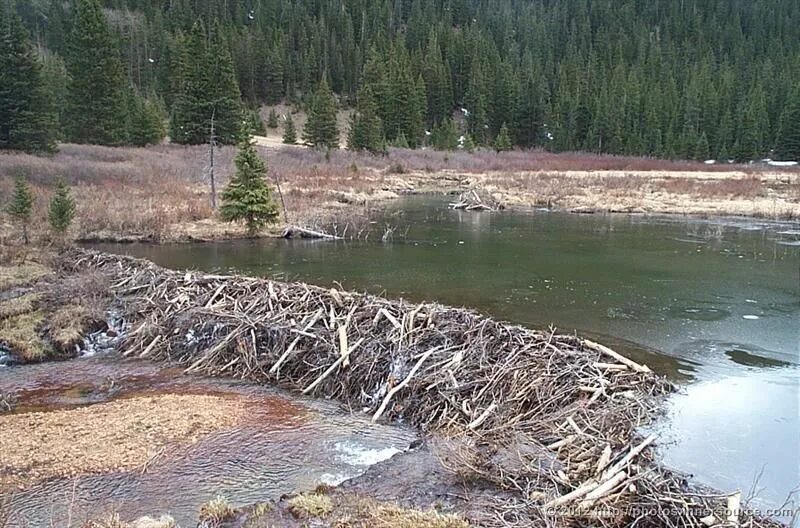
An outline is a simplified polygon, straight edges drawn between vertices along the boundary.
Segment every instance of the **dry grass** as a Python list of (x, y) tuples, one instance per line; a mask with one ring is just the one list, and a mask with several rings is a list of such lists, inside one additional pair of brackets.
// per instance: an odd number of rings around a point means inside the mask
[(276, 510), (272, 503), (265, 502), (255, 504), (249, 507), (248, 510), (243, 528), (261, 528), (265, 526), (273, 526), (267, 517)]
[(121, 520), (119, 514), (113, 513), (97, 519), (87, 521), (82, 528), (131, 528), (128, 524)]
[[(96, 273), (70, 274), (57, 280), (36, 281), (53, 273), (51, 268), (37, 262), (24, 261), (15, 265), (0, 266), (0, 292), (20, 288), (26, 288), (36, 283), (31, 292), (11, 292), (7, 299), (0, 301), (0, 341), (20, 362), (35, 362), (45, 360), (56, 354), (67, 356), (74, 354), (77, 345), (89, 330), (100, 328), (105, 324), (106, 310), (111, 300), (106, 276)], [(40, 252), (39, 257), (46, 261), (50, 257)]]
[(295, 496), (288, 501), (288, 507), (292, 514), (301, 519), (308, 518), (326, 518), (333, 510), (333, 502), (329, 496), (319, 493), (306, 493)]
[[(433, 509), (423, 510), (405, 507), (392, 503), (381, 502), (369, 497), (341, 490), (333, 490), (330, 495), (320, 491), (300, 494), (279, 503), (279, 509), (271, 509), (261, 512), (257, 515), (253, 512), (249, 514), (245, 526), (249, 528), (264, 528), (278, 526), (317, 526), (321, 528), (469, 528), (469, 523), (459, 515), (439, 512)], [(281, 511), (288, 511), (285, 517)]]
[(469, 524), (460, 516), (453, 514), (444, 514), (432, 509), (427, 511), (405, 508), (394, 504), (378, 502), (370, 498), (346, 495), (337, 500), (337, 508), (338, 526), (345, 528), (368, 527), (373, 528), (468, 528)]
[[(163, 515), (158, 518), (146, 516), (129, 523), (122, 520), (118, 513), (111, 513), (97, 519), (92, 519), (83, 524), (81, 528), (179, 528), (174, 519), (168, 515)], [(0, 524), (0, 528), (2, 528), (3, 524)]]
[(15, 355), (19, 356), (24, 362), (35, 362), (45, 360), (52, 352), (52, 348), (39, 336), (39, 331), (45, 320), (43, 311), (34, 311), (0, 320), (0, 343), (4, 343), (7, 348)]
[[(147, 148), (117, 148), (82, 145), (60, 145), (58, 153), (50, 157), (39, 157), (18, 153), (0, 154), (0, 196), (10, 191), (14, 174), (22, 173), (28, 177), (36, 196), (33, 227), (39, 239), (46, 238), (46, 209), (56, 177), (63, 176), (72, 187), (77, 207), (76, 221), (72, 234), (78, 238), (99, 238), (125, 236), (133, 238), (159, 240), (171, 224), (194, 221), (211, 216), (211, 209), (205, 181), (207, 174), (207, 151), (206, 147), (159, 146)], [(222, 147), (216, 152), (217, 164), (216, 171), (222, 183), (226, 182), (235, 152), (234, 147)], [(6, 239), (14, 238), (7, 233)]]
[(27, 286), (52, 272), (49, 268), (36, 262), (26, 262), (16, 265), (8, 265), (0, 266), (0, 291)]
[(67, 351), (75, 347), (82, 339), (88, 327), (95, 323), (97, 320), (90, 309), (83, 305), (77, 304), (69, 304), (59, 307), (49, 318), (49, 327), (48, 336), (55, 347), (60, 351)]
[(81, 408), (0, 416), (0, 451), (3, 455), (4, 470), (0, 475), (0, 486), (28, 485), (47, 478), (130, 470), (141, 467), (149, 461), (153, 453), (158, 453), (167, 447), (192, 442), (208, 434), (234, 426), (244, 412), (244, 402), (219, 396), (166, 394), (157, 396), (129, 398)]
[(789, 219), (800, 217), (800, 202), (796, 187), (800, 185), (800, 174), (779, 173), (654, 172), (604, 171), (599, 172), (569, 171), (555, 172), (493, 173), (471, 177), (470, 184), (488, 190), (495, 200), (508, 206), (525, 207), (535, 205), (581, 211), (600, 211), (693, 214), (736, 215)]
[[(94, 272), (63, 275), (56, 281), (52, 281), (42, 293), (42, 303), (52, 311), (45, 329), (45, 334), (59, 352), (69, 355), (88, 331), (101, 328), (105, 325), (107, 309), (111, 301), (107, 276)], [(78, 297), (75, 292), (81, 292)]]
[(0, 302), (0, 320), (6, 319), (33, 311), (35, 306), (39, 299), (39, 295), (34, 293), (30, 293), (21, 296), (12, 298), (5, 301)]
[[(540, 151), (518, 151), (500, 154), (488, 151), (446, 153), (428, 150), (391, 149), (386, 157), (339, 150), (325, 153), (302, 147), (276, 147), (273, 138), (258, 149), (268, 164), (270, 182), (280, 182), (292, 223), (322, 224), (343, 209), (351, 211), (355, 204), (377, 203), (388, 197), (379, 192), (451, 188), (450, 177), (477, 183), (487, 178), (509, 195), (541, 182), (525, 182), (524, 174), (553, 174), (560, 182), (551, 182), (544, 202), (558, 203), (573, 185), (571, 172), (639, 174), (639, 179), (660, 179), (666, 173), (680, 175), (668, 182), (654, 183), (655, 190), (669, 196), (706, 196), (722, 200), (757, 197), (771, 199), (771, 187), (758, 183), (772, 169), (757, 165), (707, 165), (695, 162), (577, 153), (552, 153)], [(204, 146), (163, 145), (144, 148), (117, 148), (66, 144), (52, 157), (38, 157), (20, 153), (0, 153), (0, 196), (9, 196), (15, 174), (22, 173), (30, 179), (36, 199), (32, 225), (34, 239), (49, 243), (46, 218), (47, 206), (56, 178), (62, 175), (73, 187), (78, 213), (70, 235), (82, 240), (135, 240), (164, 241), (244, 237), (244, 230), (217, 222), (210, 204), (208, 149)], [(611, 209), (602, 199), (618, 185), (635, 184), (629, 201), (642, 201), (643, 186), (627, 178), (599, 178), (594, 186), (601, 210)], [(235, 147), (225, 146), (215, 152), (215, 172), (218, 190), (223, 189), (234, 169)], [(4, 215), (0, 215), (0, 242), (18, 242), (19, 234)], [(790, 195), (800, 176), (800, 169), (781, 169), (790, 182), (779, 192)], [(730, 183), (698, 181), (694, 175), (703, 173), (731, 179)]]
[[(260, 114), (265, 125), (267, 124), (269, 113), (271, 109), (275, 110), (279, 118), (279, 127), (275, 129), (266, 128), (267, 134), (266, 138), (271, 142), (277, 144), (282, 144), (283, 128), (285, 116), (291, 113), (297, 135), (298, 144), (302, 142), (302, 132), (307, 121), (307, 113), (291, 105), (281, 103), (273, 106), (264, 106), (260, 108)], [(351, 108), (346, 110), (339, 110), (337, 113), (337, 123), (340, 134), (340, 145), (344, 148), (346, 144), (347, 134), (349, 127), (349, 123), (352, 112)]]
[(236, 516), (236, 511), (227, 499), (221, 496), (218, 496), (207, 502), (201, 506), (198, 517), (200, 521), (218, 523), (232, 519)]

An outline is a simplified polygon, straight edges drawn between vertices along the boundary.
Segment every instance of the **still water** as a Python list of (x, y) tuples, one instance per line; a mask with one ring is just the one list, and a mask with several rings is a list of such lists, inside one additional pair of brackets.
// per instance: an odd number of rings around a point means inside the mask
[(169, 246), (131, 245), (99, 245), (97, 249), (145, 257), (167, 267), (243, 273), (362, 290), (417, 301), (426, 300), (473, 308), (501, 319), (532, 326), (554, 325), (562, 332), (573, 332), (596, 337), (678, 381), (684, 390), (669, 401), (667, 415), (657, 424), (665, 463), (695, 476), (696, 481), (727, 490), (739, 488), (748, 493), (755, 483), (760, 504), (779, 505), (800, 480), (800, 225), (749, 220), (705, 220), (617, 215), (575, 215), (542, 211), (528, 214), (450, 212), (442, 198), (408, 198), (394, 205), (376, 225), (377, 232), (387, 225), (395, 227), (394, 241), (338, 242), (268, 240)]

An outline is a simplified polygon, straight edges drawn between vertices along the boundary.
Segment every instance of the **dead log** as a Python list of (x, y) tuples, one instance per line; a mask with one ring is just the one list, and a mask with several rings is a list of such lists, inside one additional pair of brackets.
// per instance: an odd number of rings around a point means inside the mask
[(336, 240), (342, 240), (343, 238), (339, 236), (326, 233), (322, 231), (291, 225), (286, 227), (282, 235), (283, 238), (306, 238), (313, 239)]

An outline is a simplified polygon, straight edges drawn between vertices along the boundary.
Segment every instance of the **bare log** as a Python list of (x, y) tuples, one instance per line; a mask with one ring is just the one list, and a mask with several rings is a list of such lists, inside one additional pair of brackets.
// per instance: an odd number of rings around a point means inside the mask
[(302, 227), (294, 225), (291, 225), (286, 227), (282, 235), (283, 238), (309, 238), (314, 239), (337, 240), (342, 240), (343, 238), (339, 236), (326, 233), (322, 231)]
[(586, 339), (583, 339), (584, 345), (588, 347), (611, 357), (635, 371), (642, 373), (651, 373), (652, 371), (645, 365), (641, 365), (633, 361), (605, 346)]

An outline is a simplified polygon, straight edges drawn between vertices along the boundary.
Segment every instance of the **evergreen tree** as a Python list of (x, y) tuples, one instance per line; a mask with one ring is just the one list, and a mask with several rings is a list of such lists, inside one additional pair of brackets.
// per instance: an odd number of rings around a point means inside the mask
[(787, 160), (800, 161), (800, 89), (795, 89), (791, 95), (786, 105), (781, 117), (777, 144), (775, 150), (775, 157), (780, 160)]
[(243, 126), (244, 130), (249, 130), (254, 135), (263, 136), (267, 136), (267, 131), (258, 109), (252, 108), (246, 108), (244, 111), (244, 124)]
[[(273, 106), (286, 99), (307, 98), (324, 71), (331, 90), (347, 105), (364, 86), (371, 88), (387, 140), (394, 143), (402, 133), (412, 148), (425, 144), (425, 131), (445, 121), (456, 107), (466, 108), (467, 130), (477, 144), (487, 144), (506, 122), (515, 145), (642, 155), (694, 157), (705, 133), (713, 158), (726, 151), (738, 157), (764, 156), (784, 136), (787, 95), (800, 85), (800, 11), (795, 0), (775, 0), (769, 4), (741, 0), (656, 4), (632, 0), (602, 3), (573, 0), (526, 2), (481, 2), (470, 0), (401, 0), (294, 2), (279, 0), (251, 0), (247, 3), (212, 0), (75, 0), (71, 2), (3, 2), (15, 6), (28, 33), (34, 34), (51, 100), (68, 139), (116, 144), (125, 142), (130, 119), (122, 115), (127, 105), (123, 93), (131, 84), (151, 101), (164, 101), (171, 120), (170, 138), (179, 143), (207, 143), (213, 114), (218, 141), (235, 143), (242, 119), (241, 95), (251, 103)], [(36, 90), (16, 89), (29, 70), (7, 66), (4, 71), (15, 74), (0, 78), (0, 129), (11, 127), (8, 101), (22, 101), (21, 96), (7, 97), (11, 90), (36, 98)], [(10, 14), (0, 26), (0, 35), (13, 35)], [(67, 82), (59, 57), (65, 57), (71, 80)], [(33, 131), (47, 129), (26, 118)]]
[(233, 144), (237, 142), (241, 128), (241, 111), (240, 96), (231, 56), (221, 34), (220, 28), (215, 26), (209, 33), (201, 21), (197, 21), (193, 26), (181, 52), (179, 71), (179, 83), (170, 126), (170, 136), (174, 142), (184, 144), (203, 144), (209, 141), (213, 119), (214, 134), (216, 141), (225, 144)]
[(464, 137), (461, 147), (464, 151), (471, 153), (475, 150), (475, 144), (470, 134), (468, 132)]
[(297, 139), (296, 132), (291, 112), (289, 112), (286, 117), (284, 125), (284, 130), (282, 140), (284, 144), (297, 144)]
[(736, 161), (742, 163), (751, 161), (756, 159), (760, 156), (757, 123), (754, 106), (751, 104), (741, 115), (737, 132), (738, 139), (734, 145), (733, 156)]
[(710, 153), (709, 143), (706, 134), (702, 133), (699, 138), (694, 148), (693, 154), (693, 158), (701, 161), (709, 159)]
[(223, 192), (220, 213), (221, 219), (228, 222), (245, 221), (249, 235), (253, 236), (263, 227), (278, 218), (278, 210), (272, 199), (271, 190), (266, 181), (266, 165), (259, 156), (249, 135), (241, 143), (235, 160), (236, 172)]
[(450, 117), (453, 105), (453, 97), (450, 74), (442, 58), (442, 53), (435, 33), (432, 29), (427, 48), (428, 53), (425, 58), (423, 68), (423, 74), (427, 99), (427, 115), (430, 123), (438, 124)]
[(65, 125), (68, 140), (77, 143), (90, 143), (108, 145), (119, 145), (127, 142), (126, 88), (123, 69), (115, 43), (98, 0), (77, 0), (72, 18), (72, 26), (67, 57), (68, 83)]
[(480, 61), (474, 61), (470, 71), (470, 77), (464, 101), (467, 112), (467, 121), (470, 134), (478, 144), (485, 145), (487, 138), (488, 119), (486, 105), (486, 87)]
[(409, 144), (405, 135), (405, 133), (401, 132), (392, 143), (393, 147), (402, 149), (406, 149), (410, 148)]
[(512, 143), (507, 125), (503, 123), (497, 136), (495, 140), (495, 149), (498, 153), (512, 150)]
[(62, 101), (67, 90), (68, 77), (65, 64), (62, 57), (46, 50), (40, 50), (40, 57), (42, 64), (42, 79), (46, 93), (46, 97), (51, 106), (53, 119), (52, 136), (54, 141), (64, 140), (63, 127), (65, 106)]
[(15, 181), (13, 193), (7, 211), (15, 223), (18, 224), (21, 230), (24, 243), (28, 244), (29, 240), (28, 235), (28, 225), (30, 221), (33, 203), (33, 196), (27, 184), (26, 178), (22, 174), (15, 176)]
[(7, 13), (7, 21), (0, 20), (0, 149), (13, 149), (31, 152), (51, 152), (55, 150), (56, 121), (49, 95), (46, 90), (42, 74), (42, 68), (21, 21), (15, 13)]
[(59, 178), (57, 185), (56, 192), (50, 202), (48, 219), (51, 227), (58, 235), (63, 235), (71, 224), (74, 218), (76, 206), (70, 192), (69, 188), (63, 178)]
[(315, 148), (339, 149), (339, 132), (337, 126), (336, 103), (325, 76), (321, 82), (314, 96), (303, 133), (303, 139), (306, 144)]
[(544, 118), (542, 99), (537, 81), (531, 75), (527, 79), (518, 94), (514, 110), (514, 137), (518, 145), (524, 148), (530, 148), (541, 144), (543, 122)]
[(275, 108), (271, 108), (268, 116), (267, 127), (273, 129), (277, 129), (278, 127), (278, 117)]
[(165, 123), (165, 118), (161, 110), (155, 102), (144, 98), (139, 94), (131, 91), (128, 108), (129, 122), (128, 135), (129, 141), (132, 145), (141, 146), (158, 144), (163, 140), (166, 134)]
[(435, 126), (431, 136), (432, 144), (436, 150), (456, 150), (459, 146), (459, 137), (455, 122), (451, 119), (447, 119), (439, 125)]
[(358, 98), (358, 109), (352, 116), (348, 136), (348, 150), (364, 150), (373, 153), (385, 152), (386, 147), (382, 124), (377, 114), (377, 107), (370, 87), (366, 86), (360, 90)]

